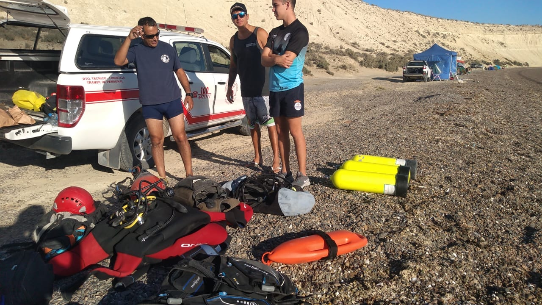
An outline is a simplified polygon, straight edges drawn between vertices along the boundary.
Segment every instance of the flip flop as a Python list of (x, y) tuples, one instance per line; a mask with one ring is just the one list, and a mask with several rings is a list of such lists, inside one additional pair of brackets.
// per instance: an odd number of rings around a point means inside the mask
[(278, 167), (272, 167), (271, 165), (270, 170), (275, 174), (280, 173), (282, 169), (283, 168), (279, 165)]
[(245, 164), (244, 163), (244, 167), (251, 168), (259, 168), (263, 165), (257, 163), (253, 161), (250, 161)]
[(265, 166), (265, 171), (269, 173), (277, 174), (281, 172), (282, 168), (281, 166), (275, 167), (275, 168), (271, 166), (267, 166), (266, 168)]

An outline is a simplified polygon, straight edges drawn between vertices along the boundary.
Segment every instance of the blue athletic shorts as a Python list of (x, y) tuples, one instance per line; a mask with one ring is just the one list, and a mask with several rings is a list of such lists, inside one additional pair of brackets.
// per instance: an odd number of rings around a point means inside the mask
[(289, 90), (276, 92), (270, 92), (270, 97), (269, 101), (270, 109), (270, 115), (273, 117), (277, 117), (281, 116), (286, 117), (300, 117), (304, 115), (304, 84), (302, 83), (297, 87), (293, 88)]
[(180, 98), (167, 103), (158, 104), (154, 105), (142, 105), (142, 112), (144, 119), (155, 119), (162, 120), (164, 116), (168, 120), (179, 115), (184, 113), (182, 104)]
[(275, 124), (274, 118), (270, 116), (269, 111), (269, 96), (260, 96), (258, 97), (242, 97), (242, 99), (246, 115), (249, 121), (249, 128), (253, 129), (256, 123), (262, 126), (274, 126)]

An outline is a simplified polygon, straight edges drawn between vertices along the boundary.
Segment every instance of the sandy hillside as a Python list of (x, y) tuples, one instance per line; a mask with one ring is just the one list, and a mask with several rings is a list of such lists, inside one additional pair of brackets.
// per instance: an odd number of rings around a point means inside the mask
[[(296, 13), (308, 28), (312, 42), (324, 43), (333, 47), (342, 46), (362, 51), (371, 50), (402, 54), (409, 50), (417, 52), (425, 50), (434, 43), (455, 51), (464, 59), (491, 61), (496, 59), (514, 61), (522, 63), (528, 62), (530, 66), (542, 66), (542, 26), (521, 26), (482, 24), (429, 17), (407, 12), (384, 9), (365, 3), (360, 0), (336, 0), (332, 2), (316, 0), (306, 1), (301, 0), (297, 2)], [(206, 30), (205, 36), (225, 45), (235, 29), (229, 18), (229, 8), (235, 1), (212, 0), (204, 1), (156, 0), (142, 6), (126, 0), (109, 1), (101, 0), (50, 0), (50, 2), (67, 7), (72, 21), (78, 23), (131, 26), (143, 15), (151, 16), (160, 22), (200, 27)], [(245, 0), (252, 24), (261, 26), (268, 30), (280, 24), (274, 17), (271, 11), (270, 0)]]

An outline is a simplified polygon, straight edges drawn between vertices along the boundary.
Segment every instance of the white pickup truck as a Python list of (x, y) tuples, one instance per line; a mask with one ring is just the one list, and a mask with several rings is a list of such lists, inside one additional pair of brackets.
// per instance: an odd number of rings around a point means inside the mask
[[(140, 162), (145, 167), (154, 167), (151, 151), (150, 140), (140, 109), (138, 83), (134, 66), (116, 67), (113, 61), (116, 52), (131, 28), (70, 24), (66, 9), (43, 0), (0, 0), (0, 13), (5, 12), (11, 17), (0, 22), (0, 107), (14, 106), (10, 98), (16, 90), (23, 88), (48, 96), (56, 92), (58, 124), (44, 123), (44, 113), (36, 112), (28, 113), (37, 121), (33, 126), (21, 125), (0, 128), (0, 139), (43, 153), (49, 158), (65, 155), (77, 150), (98, 150), (98, 163), (106, 167), (128, 170)], [(189, 137), (231, 127), (238, 127), (243, 135), (248, 135), (238, 79), (234, 85), (235, 103), (229, 103), (226, 99), (230, 54), (222, 45), (202, 37), (200, 29), (168, 25), (161, 25), (160, 40), (172, 45), (180, 55), (181, 65), (188, 75), (194, 99), (194, 108), (189, 112), (185, 109), (186, 130)], [(171, 135), (167, 120), (163, 120), (166, 137)], [(192, 34), (181, 34), (178, 30), (192, 32)]]
[(432, 70), (429, 66), (427, 62), (422, 60), (412, 60), (407, 63), (407, 65), (403, 67), (403, 81), (405, 82), (418, 79), (427, 82), (432, 80)]

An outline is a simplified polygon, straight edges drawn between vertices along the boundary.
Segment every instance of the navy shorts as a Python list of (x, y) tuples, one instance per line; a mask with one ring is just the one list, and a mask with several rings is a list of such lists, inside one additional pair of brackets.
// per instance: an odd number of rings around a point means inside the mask
[(272, 117), (277, 117), (281, 116), (286, 117), (300, 117), (304, 115), (304, 84), (302, 83), (296, 87), (289, 90), (276, 92), (270, 92), (269, 100), (270, 110), (269, 112)]
[(144, 119), (155, 119), (162, 120), (164, 116), (168, 120), (179, 115), (184, 113), (182, 104), (180, 98), (167, 103), (158, 104), (154, 105), (142, 105), (142, 112)]

